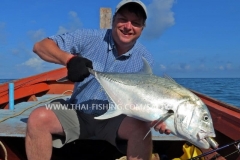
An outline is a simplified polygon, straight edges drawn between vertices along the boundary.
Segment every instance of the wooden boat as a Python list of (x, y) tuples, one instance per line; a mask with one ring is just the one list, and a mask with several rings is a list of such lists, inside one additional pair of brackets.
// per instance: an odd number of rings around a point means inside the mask
[[(33, 109), (48, 103), (55, 98), (69, 98), (73, 89), (73, 83), (69, 82), (69, 81), (62, 83), (57, 82), (56, 80), (66, 75), (66, 68), (61, 68), (55, 70), (29, 77), (13, 81), (14, 85), (14, 110), (9, 110), (9, 90), (8, 83), (2, 84), (0, 86), (0, 159), (18, 160), (26, 159), (24, 141), (27, 118)], [(216, 131), (216, 141), (219, 143), (220, 147), (240, 139), (240, 109), (236, 107), (229, 105), (207, 96), (197, 92), (193, 91), (197, 95), (198, 95), (208, 107), (211, 113), (213, 119), (214, 127)], [(96, 160), (99, 159), (112, 160), (124, 156), (119, 152), (115, 148), (105, 141), (90, 139), (88, 140), (78, 140), (66, 145), (60, 149), (53, 149), (52, 159), (85, 159), (83, 160), (92, 159)], [(162, 135), (152, 131), (153, 139), (154, 151), (160, 155), (162, 155), (162, 159), (170, 159), (179, 157), (183, 154), (182, 150), (182, 146), (185, 142), (185, 141), (172, 135)], [(238, 150), (234, 144), (230, 146), (218, 151), (220, 155), (225, 156)], [(239, 153), (233, 153), (225, 159), (234, 160), (240, 160)], [(167, 155), (168, 158), (164, 157), (163, 155)], [(210, 159), (209, 157), (205, 157), (205, 159)], [(208, 150), (202, 151), (207, 152)]]

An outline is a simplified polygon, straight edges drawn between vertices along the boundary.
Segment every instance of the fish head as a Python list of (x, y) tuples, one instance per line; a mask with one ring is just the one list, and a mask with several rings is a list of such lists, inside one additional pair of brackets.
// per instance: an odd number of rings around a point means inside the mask
[(182, 102), (178, 107), (178, 108), (175, 119), (175, 124), (177, 129), (177, 133), (181, 135), (181, 137), (182, 137), (191, 143), (201, 148), (207, 149), (211, 147), (208, 141), (209, 137), (215, 137), (215, 133), (211, 116), (209, 111), (206, 105), (199, 99), (195, 100), (196, 101), (189, 100)]

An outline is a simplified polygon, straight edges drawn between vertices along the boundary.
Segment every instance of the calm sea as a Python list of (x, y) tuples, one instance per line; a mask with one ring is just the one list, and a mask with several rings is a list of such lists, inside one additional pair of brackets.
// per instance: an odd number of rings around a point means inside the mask
[[(230, 104), (239, 108), (240, 108), (240, 78), (175, 78), (174, 80), (185, 87), (201, 93), (221, 101)], [(0, 84), (7, 81), (11, 81), (12, 80), (6, 79), (0, 79)]]
[(240, 108), (240, 78), (176, 78), (175, 81), (176, 81), (180, 84), (185, 87), (201, 93), (221, 101), (232, 105), (237, 107)]

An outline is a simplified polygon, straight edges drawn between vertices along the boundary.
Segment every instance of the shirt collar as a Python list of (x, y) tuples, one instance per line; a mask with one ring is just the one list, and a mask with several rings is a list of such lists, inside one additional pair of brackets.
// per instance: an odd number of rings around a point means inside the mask
[(109, 34), (109, 38), (108, 39), (109, 43), (108, 47), (109, 51), (113, 50), (115, 45), (113, 40), (112, 33), (111, 31)]

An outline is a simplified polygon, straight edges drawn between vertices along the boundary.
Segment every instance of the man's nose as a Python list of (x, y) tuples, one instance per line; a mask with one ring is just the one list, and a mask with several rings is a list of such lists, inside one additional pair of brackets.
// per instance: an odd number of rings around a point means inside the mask
[(130, 29), (132, 26), (131, 21), (128, 21), (126, 22), (124, 27)]

